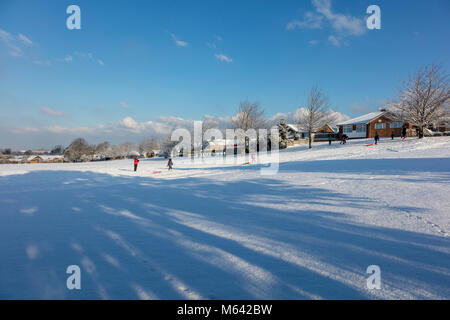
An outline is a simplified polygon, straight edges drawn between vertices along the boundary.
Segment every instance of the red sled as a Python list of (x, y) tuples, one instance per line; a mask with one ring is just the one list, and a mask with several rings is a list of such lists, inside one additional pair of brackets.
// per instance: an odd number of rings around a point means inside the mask
[(249, 162), (245, 162), (247, 163), (243, 163), (243, 165), (249, 165), (251, 163)]
[(157, 174), (161, 173), (161, 171), (154, 171), (153, 174)]
[(375, 144), (369, 144), (366, 146), (373, 146)]

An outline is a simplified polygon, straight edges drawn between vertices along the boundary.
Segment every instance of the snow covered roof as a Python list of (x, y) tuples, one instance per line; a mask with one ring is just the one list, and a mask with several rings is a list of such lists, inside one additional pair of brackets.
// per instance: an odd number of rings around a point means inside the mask
[(366, 124), (375, 119), (386, 113), (386, 111), (379, 111), (370, 113), (367, 114), (362, 116), (347, 120), (347, 121), (337, 124), (340, 125), (361, 124)]
[(228, 144), (231, 145), (235, 144), (238, 141), (235, 139), (228, 140), (224, 139), (213, 139), (215, 140), (211, 140), (207, 141), (207, 145), (208, 144), (211, 146), (224, 146)]
[(296, 125), (292, 124), (288, 124), (286, 125), (294, 131), (297, 132), (299, 132), (299, 129)]
[(49, 160), (62, 159), (65, 157), (61, 155), (28, 155), (30, 156), (25, 156), (23, 157), (28, 159), (26, 160), (30, 160), (39, 157), (44, 160), (47, 161)]

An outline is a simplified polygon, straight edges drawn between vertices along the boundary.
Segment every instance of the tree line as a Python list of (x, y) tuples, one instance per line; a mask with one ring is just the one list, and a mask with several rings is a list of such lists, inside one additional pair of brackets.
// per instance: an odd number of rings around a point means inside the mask
[[(389, 111), (397, 120), (409, 123), (417, 127), (419, 131), (419, 138), (423, 137), (424, 129), (439, 122), (448, 122), (450, 118), (449, 104), (450, 98), (449, 73), (440, 65), (433, 64), (421, 67), (402, 82), (396, 96), (387, 105)], [(51, 154), (64, 154), (64, 157), (72, 161), (83, 160), (91, 160), (96, 156), (112, 159), (123, 158), (133, 151), (137, 151), (144, 156), (152, 156), (153, 150), (160, 150), (161, 154), (170, 155), (179, 141), (172, 141), (171, 134), (165, 137), (152, 137), (142, 140), (138, 145), (128, 142), (117, 145), (111, 145), (107, 141), (94, 145), (89, 144), (84, 138), (76, 138), (66, 149), (59, 145), (52, 149)], [(315, 132), (326, 124), (331, 124), (336, 120), (334, 114), (331, 110), (329, 96), (316, 84), (307, 94), (301, 113), (297, 117), (295, 121), (301, 131), (306, 132), (310, 138)], [(282, 138), (286, 135), (286, 127), (283, 119), (278, 123), (271, 122), (265, 116), (265, 112), (259, 102), (251, 102), (245, 99), (239, 105), (231, 122), (233, 129), (242, 129), (245, 133), (250, 129), (269, 129), (274, 126), (278, 126), (279, 133)], [(218, 121), (208, 118), (201, 123), (201, 131), (202, 137), (207, 130), (212, 129), (220, 130)], [(243, 137), (242, 142), (248, 150), (249, 141), (248, 137)], [(0, 153), (6, 155), (11, 154), (11, 149), (2, 149)], [(192, 149), (198, 148), (202, 149), (204, 145), (199, 146), (192, 145)], [(309, 148), (312, 148), (312, 139), (309, 139)], [(283, 147), (280, 139), (277, 143)], [(226, 135), (222, 128), (223, 137)]]
[(160, 140), (156, 137), (151, 138), (142, 140), (138, 145), (136, 145), (130, 142), (126, 142), (118, 145), (110, 145), (110, 143), (106, 141), (100, 143), (96, 145), (95, 144), (91, 145), (83, 138), (78, 138), (71, 142), (69, 146), (63, 150), (64, 157), (71, 161), (85, 160), (83, 161), (95, 160), (122, 159), (128, 156), (131, 152), (136, 151), (141, 155), (146, 157), (150, 157), (154, 156), (154, 152), (160, 148)]
[[(428, 65), (420, 68), (401, 83), (397, 95), (387, 106), (390, 113), (398, 120), (409, 123), (417, 127), (419, 131), (419, 138), (423, 137), (424, 128), (439, 122), (449, 121), (450, 114), (449, 109), (450, 94), (449, 85), (449, 75), (441, 65)], [(295, 120), (299, 130), (308, 133), (308, 137), (312, 137), (315, 132), (327, 124), (334, 124), (336, 117), (330, 108), (331, 104), (328, 95), (316, 84), (306, 95), (306, 99)], [(280, 148), (287, 147), (282, 141), (286, 134), (286, 128), (284, 119), (277, 123), (270, 122), (265, 116), (265, 111), (259, 102), (251, 102), (244, 99), (239, 105), (231, 122), (233, 129), (242, 129), (245, 133), (250, 129), (269, 129), (274, 126), (278, 126), (279, 132), (278, 143)], [(95, 146), (89, 146), (83, 138), (74, 141), (63, 153), (71, 158), (78, 158), (83, 154), (103, 153), (115, 158), (125, 156), (135, 148), (131, 142), (111, 147), (107, 141)], [(157, 137), (142, 141), (138, 146), (138, 151), (142, 154), (159, 148), (162, 154), (170, 155), (179, 141), (172, 141), (170, 133), (160, 141)], [(207, 129), (215, 129), (220, 130), (218, 122), (212, 119), (203, 119), (201, 130), (202, 138)], [(247, 151), (249, 148), (249, 137), (242, 137), (241, 142)], [(192, 145), (192, 150), (205, 147)], [(308, 146), (312, 149), (312, 139), (309, 139)], [(222, 129), (222, 135), (226, 136)]]

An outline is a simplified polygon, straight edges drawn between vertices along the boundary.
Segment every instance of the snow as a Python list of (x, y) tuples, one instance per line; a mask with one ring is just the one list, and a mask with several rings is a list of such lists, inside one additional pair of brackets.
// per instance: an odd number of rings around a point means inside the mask
[(297, 125), (291, 124), (287, 124), (288, 127), (295, 132), (300, 132), (300, 130)]
[(366, 124), (371, 121), (377, 118), (386, 113), (387, 112), (381, 111), (377, 111), (379, 112), (373, 112), (356, 118), (350, 119), (341, 123), (337, 124), (340, 125), (361, 124)]
[[(312, 151), (300, 146), (280, 151), (280, 171), (273, 176), (260, 175), (261, 165), (253, 164), (252, 157), (233, 157), (235, 163), (222, 163), (222, 157), (206, 157), (203, 162), (174, 158), (174, 171), (168, 173), (165, 159), (147, 159), (140, 162), (137, 173), (133, 172), (132, 160), (80, 163), (0, 164), (0, 299), (450, 299), (450, 225), (449, 220), (450, 196), (450, 136), (419, 139), (382, 139), (378, 145), (368, 147), (372, 140), (351, 140), (345, 145), (314, 142)], [(82, 271), (81, 290), (68, 290), (66, 285), (68, 265), (79, 265)], [(377, 264), (381, 270), (381, 290), (368, 289), (366, 268)]]

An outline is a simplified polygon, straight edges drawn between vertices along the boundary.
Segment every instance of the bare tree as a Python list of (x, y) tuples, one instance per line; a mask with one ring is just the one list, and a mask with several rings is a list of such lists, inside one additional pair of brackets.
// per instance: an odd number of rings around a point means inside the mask
[[(237, 114), (232, 118), (232, 124), (235, 129), (241, 129), (247, 133), (249, 129), (253, 129), (256, 131), (256, 135), (257, 141), (259, 141), (258, 130), (262, 128), (266, 128), (267, 122), (264, 116), (264, 110), (261, 108), (259, 103), (257, 102), (252, 103), (247, 100), (240, 102)], [(250, 142), (248, 136), (238, 137), (238, 138), (245, 147), (244, 148), (245, 152), (248, 153), (250, 149)]]
[(419, 69), (413, 74), (409, 76), (408, 80), (403, 82), (400, 90), (398, 102), (391, 105), (410, 123), (419, 127), (419, 138), (423, 137), (424, 128), (437, 122), (441, 121), (448, 120), (450, 113), (449, 107), (450, 95), (449, 76), (441, 66), (437, 65), (428, 65)]
[(135, 148), (134, 144), (130, 142), (124, 142), (118, 146), (119, 150), (120, 156), (125, 157), (127, 157), (130, 152)]
[[(202, 152), (203, 150), (207, 145), (208, 141), (205, 140), (205, 133), (212, 129), (216, 129), (220, 131), (219, 126), (219, 121), (214, 118), (208, 116), (204, 116), (202, 121), (201, 136), (201, 144), (200, 146), (194, 145), (194, 150)], [(224, 133), (221, 130), (222, 134)]]
[(246, 131), (249, 129), (255, 129), (264, 128), (266, 124), (266, 120), (264, 118), (264, 110), (262, 110), (258, 102), (252, 103), (247, 100), (241, 102), (239, 106), (238, 111), (236, 115), (232, 120), (232, 125), (233, 123), (234, 128), (238, 128)]
[(299, 117), (298, 122), (300, 128), (308, 132), (309, 136), (309, 148), (312, 148), (312, 137), (314, 132), (315, 132), (326, 124), (334, 121), (333, 116), (329, 109), (330, 106), (328, 96), (321, 91), (318, 86), (314, 86), (311, 90), (307, 98), (307, 103), (302, 113)]
[(204, 116), (202, 123), (202, 135), (209, 129), (218, 128), (219, 124), (220, 123), (216, 120), (211, 118), (205, 118)]
[(145, 139), (139, 143), (138, 147), (139, 151), (139, 153), (145, 156), (146, 156), (151, 153), (155, 150), (159, 149), (160, 147), (158, 139), (155, 137), (153, 137), (149, 139)]
[(110, 149), (110, 145), (109, 142), (105, 141), (103, 142), (98, 144), (95, 148), (95, 153), (105, 155), (108, 151)]
[(171, 137), (172, 135), (172, 133), (170, 133), (161, 143), (161, 148), (160, 153), (168, 157), (172, 156), (172, 154), (174, 147), (180, 142), (178, 141), (172, 141)]

